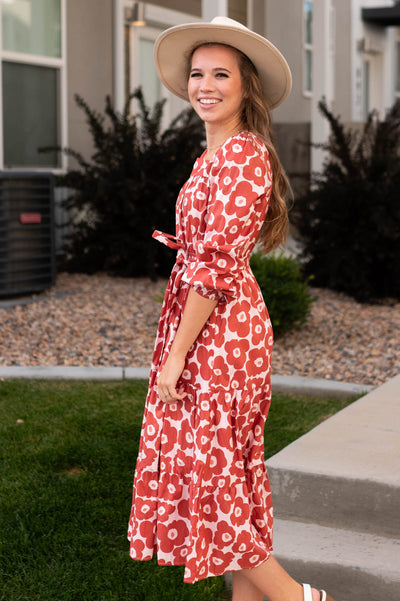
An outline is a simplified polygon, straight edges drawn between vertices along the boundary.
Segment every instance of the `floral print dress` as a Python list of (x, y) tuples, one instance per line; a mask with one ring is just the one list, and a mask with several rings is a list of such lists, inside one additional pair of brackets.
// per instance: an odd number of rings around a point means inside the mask
[[(272, 346), (272, 329), (265, 304), (249, 265), (249, 259), (266, 216), (271, 190), (271, 170), (268, 153), (262, 142), (252, 132), (243, 132), (226, 141), (209, 162), (204, 154), (196, 161), (191, 175), (179, 194), (176, 210), (176, 237), (155, 231), (154, 237), (177, 250), (177, 260), (170, 277), (160, 317), (134, 481), (133, 498), (128, 534), (131, 558), (139, 560), (149, 560), (156, 552), (159, 565), (185, 565), (185, 583), (241, 569), (255, 567), (268, 558), (272, 548), (272, 506), (269, 482), (264, 462), (263, 431), (270, 403), (270, 365)], [(168, 354), (180, 321), (190, 286), (205, 297), (219, 301), (187, 355), (185, 367), (178, 385), (184, 385), (187, 398), (174, 404), (166, 404), (159, 399), (156, 380)]]

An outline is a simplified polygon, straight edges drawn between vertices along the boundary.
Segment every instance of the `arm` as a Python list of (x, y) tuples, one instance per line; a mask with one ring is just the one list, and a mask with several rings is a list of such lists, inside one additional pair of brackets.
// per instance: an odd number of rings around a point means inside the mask
[(217, 301), (206, 298), (197, 293), (193, 288), (190, 288), (181, 321), (171, 348), (169, 355), (157, 381), (160, 398), (165, 402), (170, 404), (183, 399), (186, 395), (182, 389), (177, 390), (176, 386), (179, 378), (184, 368), (186, 355), (188, 351), (197, 338), (216, 305)]

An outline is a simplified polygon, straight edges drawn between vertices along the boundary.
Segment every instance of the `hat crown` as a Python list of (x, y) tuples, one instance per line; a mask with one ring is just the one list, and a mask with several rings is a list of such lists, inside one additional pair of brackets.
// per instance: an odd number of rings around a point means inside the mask
[(230, 18), (223, 16), (217, 16), (212, 19), (211, 24), (225, 26), (225, 27), (230, 26), (230, 27), (239, 28), (243, 30), (247, 30), (249, 29), (239, 22), (236, 21)]

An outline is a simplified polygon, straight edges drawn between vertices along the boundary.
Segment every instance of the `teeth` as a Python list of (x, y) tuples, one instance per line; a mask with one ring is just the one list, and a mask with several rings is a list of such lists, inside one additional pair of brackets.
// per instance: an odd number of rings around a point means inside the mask
[(200, 103), (205, 104), (215, 104), (219, 102), (219, 100), (207, 99), (202, 99), (201, 98)]

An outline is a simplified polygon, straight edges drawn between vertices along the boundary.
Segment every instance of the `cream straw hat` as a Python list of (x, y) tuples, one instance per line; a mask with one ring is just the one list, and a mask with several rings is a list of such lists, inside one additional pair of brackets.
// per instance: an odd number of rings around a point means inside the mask
[(251, 61), (257, 70), (261, 83), (265, 99), (269, 108), (273, 109), (280, 105), (290, 93), (292, 80), (289, 66), (281, 53), (271, 42), (241, 24), (227, 17), (216, 17), (209, 23), (190, 23), (169, 28), (158, 36), (154, 49), (154, 60), (161, 81), (170, 91), (179, 97), (188, 100), (187, 87), (187, 61), (189, 53), (200, 44), (213, 42), (230, 45), (244, 53)]

